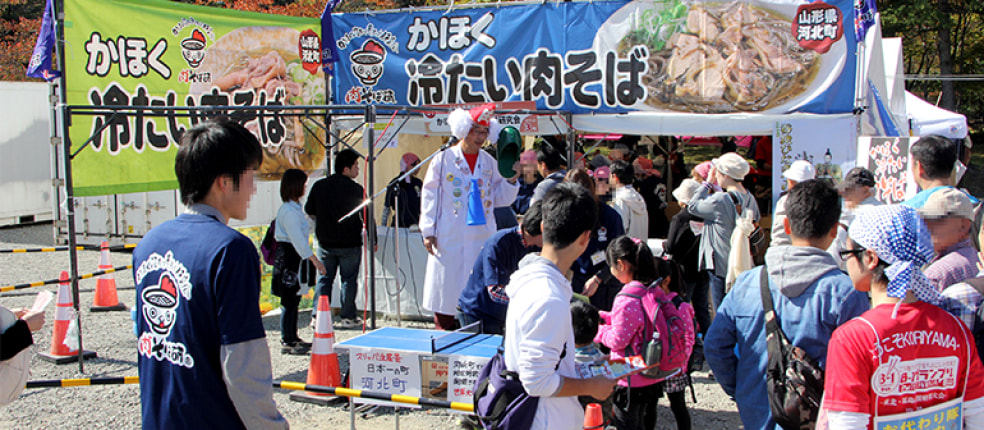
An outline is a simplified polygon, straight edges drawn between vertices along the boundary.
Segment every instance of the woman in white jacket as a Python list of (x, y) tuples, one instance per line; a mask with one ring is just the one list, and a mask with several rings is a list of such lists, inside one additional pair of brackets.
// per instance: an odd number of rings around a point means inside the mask
[(433, 312), (437, 329), (454, 329), (457, 300), (466, 283), (469, 272), (484, 243), (496, 230), (493, 208), (512, 204), (518, 192), (516, 177), (505, 179), (499, 173), (495, 159), (480, 149), (486, 139), (493, 143), (497, 142), (500, 129), (498, 122), (492, 118), (494, 104), (489, 103), (468, 111), (457, 109), (450, 114), (448, 120), (453, 135), (460, 139), (459, 143), (434, 157), (430, 164), (423, 184), (421, 205), (420, 228), (425, 248), (429, 254), (426, 268), (423, 308)]

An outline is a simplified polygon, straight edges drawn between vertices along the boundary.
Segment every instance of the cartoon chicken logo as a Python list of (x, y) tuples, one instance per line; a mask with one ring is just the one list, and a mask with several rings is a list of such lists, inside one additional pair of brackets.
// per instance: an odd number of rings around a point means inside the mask
[(181, 44), (183, 57), (191, 68), (198, 68), (204, 59), (206, 51), (205, 49), (206, 43), (206, 39), (203, 33), (196, 27), (193, 31), (191, 36), (182, 40)]
[(368, 86), (375, 86), (378, 82), (379, 77), (383, 74), (384, 68), (384, 62), (386, 55), (384, 48), (374, 40), (369, 39), (365, 42), (360, 49), (351, 53), (349, 58), (353, 61), (352, 68), (353, 72), (362, 84)]
[(147, 288), (142, 292), (143, 304), (143, 316), (153, 332), (159, 335), (167, 335), (170, 331), (176, 320), (176, 309), (178, 305), (177, 293), (174, 282), (169, 274), (163, 274), (157, 287)]

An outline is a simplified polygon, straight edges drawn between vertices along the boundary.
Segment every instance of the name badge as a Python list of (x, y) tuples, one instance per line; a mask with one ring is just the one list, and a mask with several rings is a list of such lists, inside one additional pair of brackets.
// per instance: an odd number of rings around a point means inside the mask
[(606, 257), (604, 251), (598, 250), (600, 251), (598, 251), (591, 255), (591, 261), (593, 265), (597, 265), (602, 263), (605, 261)]

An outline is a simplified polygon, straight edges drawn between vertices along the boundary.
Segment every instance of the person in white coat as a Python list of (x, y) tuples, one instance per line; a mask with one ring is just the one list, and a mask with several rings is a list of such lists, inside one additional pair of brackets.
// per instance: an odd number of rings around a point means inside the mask
[(512, 204), (518, 192), (517, 177), (505, 179), (499, 173), (495, 159), (480, 148), (487, 139), (494, 144), (499, 138), (500, 124), (493, 118), (494, 104), (490, 103), (469, 110), (457, 109), (449, 115), (448, 122), (454, 137), (461, 139), (459, 143), (434, 157), (430, 164), (423, 184), (419, 224), (425, 248), (429, 254), (426, 269), (423, 308), (434, 313), (436, 329), (452, 330), (455, 325), (456, 306), (461, 292), (467, 283), (469, 272), (484, 243), (497, 229), (492, 208)]

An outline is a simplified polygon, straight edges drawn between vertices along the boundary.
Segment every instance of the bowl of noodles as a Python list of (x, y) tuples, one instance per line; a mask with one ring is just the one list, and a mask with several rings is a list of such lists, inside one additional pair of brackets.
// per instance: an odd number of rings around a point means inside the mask
[[(319, 105), (325, 103), (324, 75), (319, 66), (314, 74), (303, 68), (298, 51), (299, 30), (280, 27), (242, 27), (223, 35), (210, 46), (197, 72), (211, 77), (210, 82), (194, 82), (189, 88), (189, 95), (200, 96), (215, 92), (229, 95), (231, 105), (259, 105), (261, 100), (288, 105)], [(238, 113), (237, 116), (253, 116), (245, 121), (245, 127), (259, 137), (264, 150), (264, 157), (257, 174), (264, 180), (278, 180), (287, 169), (295, 168), (309, 172), (324, 166), (325, 150), (321, 143), (326, 133), (312, 120), (301, 116), (275, 115), (273, 111), (267, 111), (262, 118), (251, 112)], [(247, 103), (238, 100), (252, 101)]]
[(712, 1), (682, 0), (632, 1), (617, 11), (600, 27), (593, 46), (601, 59), (606, 52), (617, 52), (620, 58), (627, 58), (631, 52), (648, 52), (647, 68), (641, 80), (647, 96), (631, 107), (640, 110), (704, 113), (784, 113), (793, 111), (825, 90), (837, 79), (846, 61), (846, 42), (842, 36), (824, 55), (800, 46), (792, 31), (792, 22), (800, 2), (768, 3), (750, 0)]

